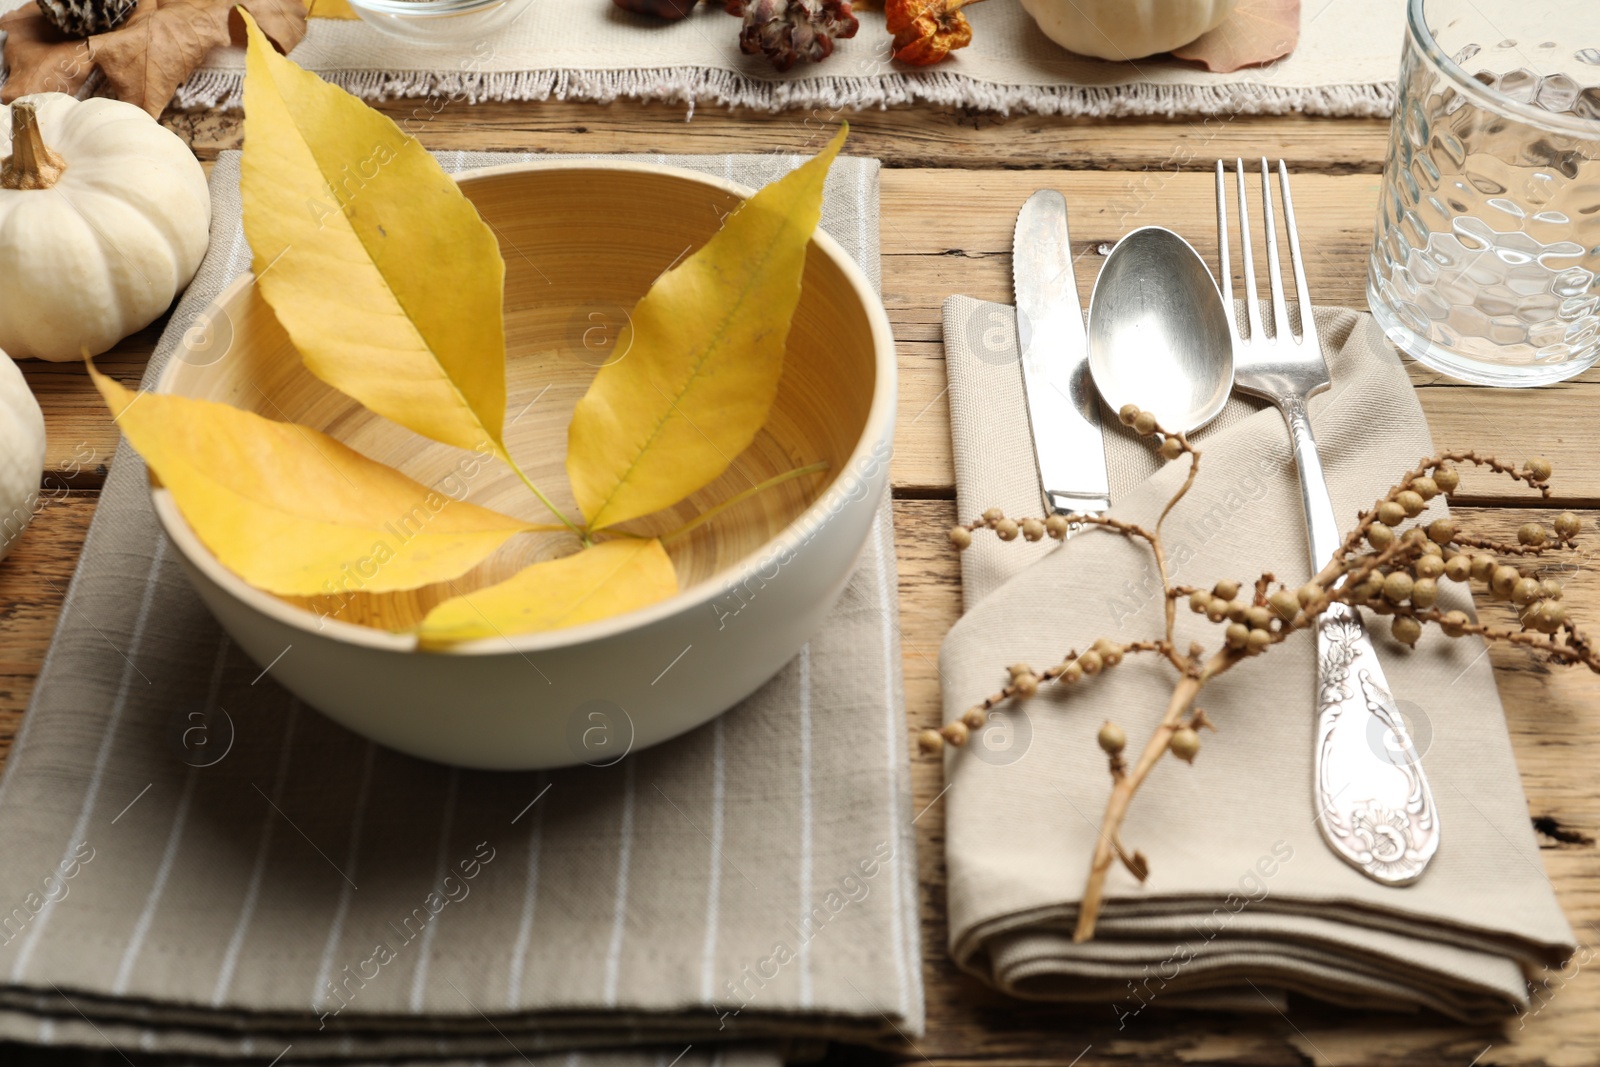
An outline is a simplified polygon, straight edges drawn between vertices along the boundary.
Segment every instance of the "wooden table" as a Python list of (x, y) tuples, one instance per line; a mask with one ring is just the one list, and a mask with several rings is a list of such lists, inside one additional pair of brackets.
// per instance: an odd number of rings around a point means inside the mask
[[(854, 115), (850, 152), (882, 158), (883, 289), (900, 348), (901, 394), (894, 481), (909, 730), (938, 724), (941, 714), (935, 663), (940, 641), (959, 613), (959, 575), (943, 534), (956, 515), (938, 311), (950, 293), (1009, 300), (1011, 231), (1017, 207), (1036, 187), (1057, 186), (1071, 199), (1078, 251), (1090, 253), (1138, 224), (1157, 223), (1183, 230), (1208, 258), (1216, 255), (1210, 167), (1217, 157), (1282, 156), (1297, 175), (1296, 202), (1317, 301), (1364, 307), (1364, 277), (1387, 129), (1378, 121), (1238, 117), (1146, 122), (1091, 122), (919, 107)], [(919, 851), (928, 1026), (925, 1036), (882, 1051), (835, 1049), (834, 1058), (961, 1064), (1231, 1063), (1590, 1064), (1600, 1059), (1600, 965), (1571, 968), (1542, 992), (1542, 1008), (1523, 1020), (1464, 1025), (1433, 1016), (1359, 1015), (1295, 1001), (1288, 1016), (1151, 1011), (1120, 1032), (1110, 1008), (1039, 1005), (1005, 999), (957, 971), (946, 954), (941, 776), (937, 761), (919, 761), (915, 769)], [(77, 365), (24, 364), (50, 430), (46, 504), (12, 558), (0, 567), (0, 751), (14, 738), (52, 631), (118, 435)], [(1591, 945), (1600, 915), (1600, 787), (1600, 677), (1552, 668), (1513, 648), (1491, 650), (1546, 867), (1582, 943)], [(818, 115), (731, 113), (702, 108), (687, 122), (682, 108), (621, 102), (608, 106), (568, 103), (449, 106), (418, 131), (429, 148), (574, 152), (759, 152), (815, 147)], [(1413, 365), (1411, 372), (1439, 447), (1477, 447), (1517, 461), (1540, 452), (1555, 461), (1559, 495), (1544, 509), (1600, 507), (1600, 458), (1591, 421), (1600, 401), (1600, 371), (1538, 391), (1494, 392), (1460, 385)], [(1508, 484), (1467, 476), (1458, 502), (1465, 519), (1502, 537), (1542, 511)], [(202, 111), (164, 117), (204, 161), (240, 143), (239, 115)], [(101, 360), (101, 366), (132, 386), (159, 335), (153, 326)], [(1600, 578), (1585, 566), (1566, 581), (1566, 601), (1575, 617), (1600, 622)], [(1479, 610), (1500, 625), (1513, 621), (1503, 606), (1484, 602)], [(383, 108), (398, 119), (415, 105), (396, 101)], [(1585, 546), (1600, 546), (1592, 513)]]

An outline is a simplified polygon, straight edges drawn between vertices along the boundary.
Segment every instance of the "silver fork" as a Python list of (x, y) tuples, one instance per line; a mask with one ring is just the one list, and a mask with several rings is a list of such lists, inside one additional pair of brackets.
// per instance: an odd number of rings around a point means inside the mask
[[(1332, 850), (1375, 881), (1403, 886), (1418, 879), (1437, 849), (1440, 829), (1437, 811), (1417, 753), (1392, 697), (1372, 643), (1357, 610), (1334, 603), (1318, 623), (1317, 727), (1314, 739), (1313, 797), (1320, 831)], [(1237, 388), (1272, 402), (1287, 420), (1300, 481), (1313, 575), (1326, 565), (1342, 541), (1308, 414), (1308, 400), (1331, 385), (1316, 329), (1296, 228), (1286, 165), (1278, 162), (1285, 226), (1293, 269), (1302, 332), (1297, 340), (1292, 333), (1280, 267), (1270, 169), (1261, 159), (1264, 227), (1274, 326), (1272, 337), (1264, 332), (1256, 284), (1243, 160), (1236, 161), (1239, 225), (1249, 337), (1240, 337), (1236, 316), (1230, 314)], [(1226, 303), (1233, 308), (1224, 165), (1218, 160), (1216, 171), (1221, 282)]]

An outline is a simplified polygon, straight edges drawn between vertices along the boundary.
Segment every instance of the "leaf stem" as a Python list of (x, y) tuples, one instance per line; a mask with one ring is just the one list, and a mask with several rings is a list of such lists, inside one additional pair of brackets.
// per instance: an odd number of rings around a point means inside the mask
[(588, 531), (572, 523), (565, 515), (538, 487), (526, 474), (502, 446), (500, 456), (523, 483), (566, 529), (580, 538), (586, 547), (592, 542)]
[(819, 461), (772, 477), (741, 492), (729, 499), (707, 510), (677, 529), (660, 537), (662, 543), (668, 543), (683, 536), (729, 509), (767, 490), (787, 482), (810, 474), (821, 473), (829, 469), (829, 461)]

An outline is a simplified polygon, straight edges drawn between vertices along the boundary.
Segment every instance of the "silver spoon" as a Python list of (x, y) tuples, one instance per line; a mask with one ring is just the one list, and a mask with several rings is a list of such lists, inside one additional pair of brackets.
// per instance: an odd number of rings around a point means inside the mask
[(1186, 434), (1207, 424), (1224, 408), (1234, 383), (1233, 350), (1228, 313), (1212, 273), (1194, 248), (1178, 234), (1160, 227), (1144, 227), (1127, 234), (1117, 243), (1102, 266), (1091, 297), (1087, 335), (1090, 370), (1099, 393), (1113, 412), (1130, 403), (1153, 414), (1164, 430)]

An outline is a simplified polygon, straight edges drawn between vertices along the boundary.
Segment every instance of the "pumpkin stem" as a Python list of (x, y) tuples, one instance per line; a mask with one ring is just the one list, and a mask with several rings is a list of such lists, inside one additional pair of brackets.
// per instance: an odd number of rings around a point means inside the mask
[(30, 101), (19, 101), (11, 107), (13, 154), (0, 162), (0, 188), (15, 190), (41, 190), (50, 188), (59, 180), (67, 165), (61, 157), (45, 145), (40, 132), (35, 104)]

